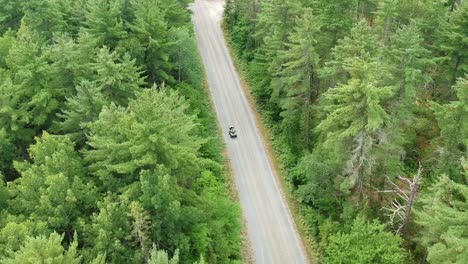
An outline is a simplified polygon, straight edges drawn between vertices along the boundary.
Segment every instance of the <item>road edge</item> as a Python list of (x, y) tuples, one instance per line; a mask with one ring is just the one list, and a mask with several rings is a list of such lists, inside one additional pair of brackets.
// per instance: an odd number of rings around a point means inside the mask
[(319, 263), (318, 251), (316, 247), (315, 241), (312, 236), (308, 233), (304, 224), (303, 218), (299, 210), (299, 202), (292, 196), (291, 187), (284, 174), (284, 166), (276, 154), (277, 152), (272, 143), (272, 135), (268, 129), (264, 118), (258, 108), (257, 103), (254, 97), (251, 93), (251, 89), (247, 79), (244, 77), (245, 73), (240, 64), (237, 54), (232, 47), (232, 43), (230, 37), (227, 33), (224, 26), (224, 16), (221, 22), (221, 27), (228, 50), (231, 57), (241, 85), (240, 85), (245, 95), (249, 105), (252, 110), (253, 116), (255, 120), (256, 127), (261, 136), (260, 138), (266, 152), (268, 161), (270, 164), (275, 180), (279, 187), (279, 191), (284, 198), (286, 203), (286, 208), (290, 214), (292, 219), (293, 227), (298, 234), (302, 243), (303, 250), (306, 254), (307, 260), (312, 264)]

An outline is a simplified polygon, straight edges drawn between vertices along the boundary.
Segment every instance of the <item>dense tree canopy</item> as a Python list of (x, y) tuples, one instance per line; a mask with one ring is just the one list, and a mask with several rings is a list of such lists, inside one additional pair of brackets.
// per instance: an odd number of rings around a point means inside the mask
[[(224, 25), (235, 53), (239, 56), (253, 94), (273, 134), (274, 144), (293, 187), (293, 192), (300, 203), (300, 211), (306, 227), (317, 240), (324, 259), (334, 263), (395, 263), (426, 260), (432, 263), (464, 262), (465, 256), (454, 245), (463, 245), (463, 240), (453, 231), (440, 233), (437, 241), (413, 240), (418, 231), (431, 233), (422, 218), (425, 212), (427, 217), (436, 215), (427, 205), (429, 197), (433, 197), (437, 188), (426, 187), (440, 181), (443, 174), (462, 190), (468, 182), (460, 161), (466, 160), (468, 143), (466, 103), (467, 83), (467, 1), (431, 0), (402, 1), (373, 0), (347, 1), (313, 0), (281, 1), (231, 0), (226, 3)], [(388, 227), (371, 224), (374, 219), (388, 222), (404, 210), (410, 220), (403, 236), (404, 244), (388, 232), (399, 232)], [(373, 252), (379, 252), (380, 242), (368, 246), (361, 242), (371, 238), (378, 232), (394, 253), (389, 254), (387, 259), (373, 259)], [(422, 188), (404, 187), (409, 180), (405, 175), (413, 175), (422, 167)], [(450, 222), (451, 216), (441, 209), (438, 218), (441, 222)], [(443, 202), (450, 203), (465, 199), (458, 196), (450, 196)], [(414, 205), (421, 219), (414, 221), (410, 214)], [(400, 246), (411, 252), (408, 259), (401, 254)], [(355, 222), (357, 214), (364, 216), (368, 221)], [(452, 257), (443, 259), (444, 246)], [(385, 214), (392, 207), (391, 219)], [(421, 195), (422, 203), (413, 203)], [(355, 224), (359, 224), (359, 228), (350, 229)]]
[(349, 233), (339, 233), (330, 237), (330, 243), (326, 251), (327, 258), (326, 259), (327, 263), (375, 263), (405, 263), (405, 257), (403, 249), (400, 248), (400, 239), (392, 234), (384, 231), (384, 227), (377, 222), (367, 223), (361, 218), (356, 218)]
[(228, 194), (220, 140), (211, 107), (204, 86), (204, 79), (186, 1), (155, 0), (44, 0), (0, 1), (0, 263), (152, 263), (156, 264), (195, 263), (239, 263), (241, 240), (240, 208)]

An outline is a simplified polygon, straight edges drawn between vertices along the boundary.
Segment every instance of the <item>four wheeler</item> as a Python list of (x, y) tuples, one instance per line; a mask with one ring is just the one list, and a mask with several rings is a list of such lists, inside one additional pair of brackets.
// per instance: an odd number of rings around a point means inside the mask
[(233, 127), (235, 126), (229, 126), (229, 134), (231, 138), (236, 138), (237, 136), (237, 132), (235, 128)]

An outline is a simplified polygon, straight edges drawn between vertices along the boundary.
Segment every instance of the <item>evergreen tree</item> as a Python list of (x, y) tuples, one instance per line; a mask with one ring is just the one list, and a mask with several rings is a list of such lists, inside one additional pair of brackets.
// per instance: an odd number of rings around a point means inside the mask
[(136, 99), (130, 101), (128, 109), (124, 109), (113, 105), (103, 109), (97, 121), (91, 125), (91, 131), (88, 142), (91, 149), (85, 152), (86, 159), (90, 164), (91, 171), (101, 179), (106, 187), (111, 190), (118, 186), (123, 186), (134, 181), (142, 169), (153, 169), (160, 165), (164, 165), (172, 171), (176, 177), (186, 177), (199, 168), (197, 154), (203, 140), (192, 134), (196, 126), (195, 116), (186, 115), (187, 105), (175, 92), (168, 90), (159, 92), (154, 88), (139, 93)]
[(112, 0), (88, 0), (86, 8), (86, 18), (84, 31), (91, 35), (95, 40), (99, 47), (106, 46), (113, 50), (118, 46), (120, 40), (125, 38), (127, 35), (124, 22), (122, 18), (124, 0), (110, 1)]
[(172, 28), (180, 28), (184, 27), (191, 28), (189, 27), (186, 26), (191, 24), (189, 9), (187, 8), (190, 1), (186, 0), (179, 0), (175, 1), (171, 0), (161, 0), (161, 7), (163, 10), (164, 18), (168, 24)]
[(147, 212), (144, 210), (139, 202), (132, 202), (129, 207), (130, 211), (129, 215), (132, 219), (132, 229), (131, 234), (133, 238), (136, 242), (140, 248), (140, 250), (144, 258), (144, 259), (148, 259), (149, 247), (151, 242), (150, 237), (150, 218)]
[(22, 20), (24, 24), (25, 23), (34, 31), (39, 33), (43, 37), (47, 40), (51, 40), (54, 33), (64, 32), (66, 29), (66, 22), (64, 18), (64, 13), (60, 10), (59, 1), (53, 0), (29, 0), (27, 1), (23, 1), (23, 6), (24, 16)]
[(396, 84), (396, 88), (394, 107), (393, 113), (398, 111), (397, 118), (407, 120), (402, 122), (407, 126), (412, 123), (413, 111), (417, 97), (417, 93), (422, 94), (423, 87), (432, 80), (426, 70), (435, 64), (429, 58), (431, 53), (424, 47), (424, 43), (416, 24), (412, 23), (397, 30), (389, 42), (389, 45), (385, 48), (383, 56), (392, 73), (393, 77), (392, 83)]
[(332, 49), (332, 58), (324, 64), (327, 66), (323, 68), (322, 73), (324, 76), (330, 78), (330, 84), (332, 87), (339, 83), (346, 82), (350, 77), (346, 70), (346, 69), (356, 58), (360, 58), (361, 60), (369, 62), (379, 56), (379, 47), (377, 39), (373, 29), (364, 21), (359, 21), (351, 31), (350, 36), (344, 38), (338, 41), (338, 44)]
[(1, 176), (2, 172), (6, 174), (11, 172), (11, 164), (15, 156), (15, 146), (14, 146), (5, 130), (6, 129), (0, 129), (0, 174)]
[(357, 13), (357, 1), (353, 0), (338, 1), (328, 0), (313, 0), (313, 1), (304, 1), (306, 5), (309, 2), (310, 2), (315, 14), (318, 18), (322, 27), (320, 37), (320, 41), (325, 43), (320, 44), (326, 48), (320, 53), (326, 56), (327, 51), (336, 45), (338, 40), (348, 35), (353, 25), (356, 21)]
[(144, 84), (144, 80), (141, 76), (141, 72), (134, 59), (131, 58), (129, 54), (121, 56), (115, 51), (111, 52), (106, 47), (99, 50), (96, 56), (95, 62), (90, 65), (96, 75), (94, 78), (102, 94), (109, 100), (117, 105), (126, 106), (129, 99), (134, 98), (134, 96), (139, 87)]
[(467, 46), (468, 38), (468, 2), (464, 1), (461, 1), (445, 23), (441, 26), (438, 34), (437, 45), (442, 55), (443, 68), (440, 71), (440, 75), (441, 81), (446, 82), (446, 91), (442, 93), (442, 96), (449, 99), (453, 98), (455, 92), (449, 88), (454, 85), (458, 77), (463, 77), (468, 71), (468, 50)]
[(348, 177), (343, 188), (355, 188), (361, 199), (364, 192), (364, 188), (373, 181), (371, 168), (374, 162), (374, 145), (386, 143), (379, 137), (385, 133), (384, 129), (390, 120), (390, 116), (386, 109), (386, 101), (394, 94), (394, 87), (388, 86), (383, 81), (388, 77), (386, 73), (387, 69), (379, 62), (367, 62), (356, 58), (347, 68), (351, 78), (348, 82), (326, 92), (321, 107), (327, 116), (317, 127), (318, 131), (324, 136), (326, 149), (345, 151), (348, 161), (343, 173)]
[(91, 58), (96, 53), (93, 48), (91, 51), (84, 51), (84, 47), (72, 38), (66, 35), (56, 35), (53, 39), (53, 43), (48, 47), (46, 51), (56, 70), (57, 78), (60, 85), (70, 91), (74, 91), (75, 82), (76, 83), (83, 79), (88, 79), (91, 75), (91, 64), (90, 66)]
[(5, 59), (8, 55), (11, 48), (15, 42), (15, 32), (11, 31), (9, 31), (4, 34), (0, 36), (0, 77), (3, 81), (3, 77), (4, 78), (2, 74), (7, 68), (6, 60)]
[(153, 248), (151, 252), (151, 256), (148, 262), (148, 264), (178, 264), (179, 262), (179, 258), (177, 250), (176, 252), (172, 258), (169, 257), (166, 251), (162, 250), (158, 250), (154, 245)]
[(56, 68), (48, 63), (48, 58), (46, 54), (42, 53), (42, 48), (38, 42), (37, 35), (29, 30), (27, 26), (23, 24), (17, 34), (17, 38), (6, 59), (7, 66), (9, 70), (7, 75), (0, 84), (1, 120), (2, 125), (8, 132), (15, 131), (13, 140), (23, 147), (25, 143), (29, 143), (35, 134), (50, 123), (56, 112), (60, 107), (60, 103), (70, 91), (65, 90), (56, 77)]
[(174, 28), (170, 30), (171, 41), (173, 44), (170, 54), (171, 60), (174, 61), (174, 69), (176, 72), (172, 75), (177, 76), (177, 82), (186, 81), (190, 84), (195, 87), (201, 87), (203, 80), (201, 79), (203, 71), (199, 56), (196, 52), (197, 49), (195, 40), (190, 34), (188, 30), (184, 28)]
[[(384, 141), (388, 144), (378, 144), (379, 152), (384, 156), (378, 157), (379, 162), (375, 166), (376, 171), (379, 175), (388, 177), (391, 179), (398, 174), (402, 173), (403, 165), (402, 161), (406, 161), (415, 156), (417, 147), (412, 144), (411, 139), (416, 138), (416, 130), (414, 125), (417, 121), (416, 113), (418, 110), (416, 105), (422, 103), (421, 97), (428, 92), (424, 88), (432, 80), (427, 70), (435, 64), (430, 58), (430, 52), (424, 48), (424, 43), (418, 28), (415, 23), (411, 23), (397, 30), (388, 41), (387, 45), (383, 50), (382, 56), (391, 74), (390, 79), (386, 81), (395, 87), (394, 93), (388, 104), (388, 112), (391, 113), (391, 119), (386, 129)], [(383, 188), (384, 182), (382, 180), (379, 188)], [(407, 160), (403, 160), (406, 156)]]
[(97, 120), (102, 108), (109, 103), (101, 92), (101, 88), (95, 82), (83, 81), (78, 85), (76, 87), (77, 93), (75, 96), (68, 98), (65, 104), (63, 112), (59, 116), (63, 121), (57, 125), (57, 129), (68, 134), (79, 144), (83, 144), (85, 141), (85, 135), (89, 130), (89, 125), (93, 122)]
[(461, 184), (455, 183), (445, 176), (441, 176), (437, 182), (420, 199), (421, 208), (416, 210), (416, 221), (421, 227), (419, 234), (419, 239), (422, 245), (428, 248), (428, 253), (427, 260), (431, 263), (464, 263), (468, 261), (468, 254), (466, 251), (468, 244), (468, 232), (466, 228), (466, 222), (468, 218), (468, 186)]
[(91, 216), (91, 224), (84, 223), (80, 225), (84, 232), (83, 237), (86, 246), (83, 250), (83, 257), (88, 261), (98, 257), (105, 252), (107, 261), (111, 263), (124, 263), (143, 262), (141, 255), (131, 238), (131, 226), (129, 205), (127, 200), (110, 193), (102, 201), (98, 202), (99, 211)]
[(24, 1), (19, 2), (15, 2), (8, 0), (0, 0), (0, 6), (2, 6), (2, 9), (0, 9), (0, 36), (9, 29), (16, 30), (20, 27), (21, 20), (24, 15), (23, 9)]
[(261, 41), (258, 53), (255, 60), (258, 76), (262, 76), (262, 85), (259, 89), (263, 90), (269, 94), (267, 99), (272, 106), (274, 118), (278, 118), (280, 111), (280, 101), (284, 96), (285, 90), (285, 84), (282, 79), (278, 76), (281, 71), (283, 66), (286, 62), (279, 54), (283, 51), (287, 50), (287, 44), (289, 35), (300, 13), (301, 7), (301, 3), (296, 0), (291, 1), (281, 0), (269, 0), (261, 2), (261, 12), (258, 17), (258, 28), (257, 35)]
[(140, 65), (144, 65), (145, 75), (147, 75), (149, 84), (165, 82), (169, 84), (175, 83), (174, 77), (169, 74), (173, 71), (174, 66), (170, 58), (172, 43), (170, 43), (168, 34), (169, 30), (168, 22), (165, 19), (165, 13), (166, 9), (163, 5), (162, 0), (151, 1), (143, 0), (135, 0), (131, 2), (135, 12), (135, 20), (130, 25), (131, 35), (130, 37), (136, 45), (128, 51), (137, 61)]
[(401, 239), (391, 233), (384, 230), (384, 226), (376, 222), (367, 223), (363, 218), (359, 217), (354, 220), (350, 231), (346, 233), (339, 233), (331, 236), (329, 245), (326, 251), (326, 262), (331, 264), (336, 263), (357, 263), (361, 264), (384, 263), (406, 263), (404, 250), (401, 247)]
[(12, 256), (2, 259), (2, 263), (9, 264), (31, 264), (40, 263), (63, 264), (77, 264), (81, 263), (81, 257), (77, 254), (77, 249), (78, 244), (75, 240), (66, 251), (61, 244), (63, 237), (62, 237), (56, 233), (52, 233), (49, 237), (41, 236), (35, 238), (29, 237), (19, 251), (15, 252)]
[(341, 202), (340, 195), (335, 186), (336, 176), (342, 172), (341, 165), (341, 159), (335, 155), (335, 152), (331, 152), (318, 145), (312, 154), (306, 155), (301, 158), (298, 163), (291, 171), (290, 175), (297, 186), (296, 195), (301, 203), (307, 205), (325, 216), (329, 216), (337, 219), (340, 212)]
[[(279, 54), (285, 62), (284, 67), (280, 75), (283, 80), (282, 82), (285, 83), (286, 97), (282, 102), (282, 106), (283, 128), (286, 133), (286, 137), (293, 141), (292, 146), (302, 145), (299, 143), (305, 143), (306, 149), (311, 147), (312, 113), (312, 105), (318, 97), (320, 93), (320, 79), (317, 72), (320, 66), (320, 57), (317, 49), (318, 43), (317, 39), (320, 31), (320, 25), (310, 9), (305, 9), (303, 16), (297, 19), (296, 25), (295, 29), (289, 38), (290, 43), (287, 43), (288, 50)], [(297, 129), (298, 124), (301, 129)]]
[(435, 103), (432, 104), (434, 112), (440, 131), (440, 136), (434, 140), (435, 145), (439, 147), (437, 150), (438, 158), (436, 167), (438, 172), (445, 173), (458, 183), (468, 183), (468, 179), (464, 178), (460, 171), (462, 171), (460, 167), (460, 159), (463, 157), (467, 157), (468, 135), (468, 79), (464, 79), (460, 78), (454, 88), (457, 94), (458, 100), (442, 105)]
[(85, 215), (90, 212), (94, 206), (94, 199), (96, 199), (92, 183), (84, 183), (84, 170), (82, 162), (78, 155), (74, 150), (70, 139), (64, 136), (52, 136), (45, 132), (41, 138), (37, 138), (37, 143), (30, 148), (31, 163), (27, 162), (15, 162), (15, 167), (22, 176), (10, 185), (10, 192), (13, 198), (10, 201), (10, 212), (22, 215), (33, 221), (42, 221), (46, 222), (49, 229), (58, 231), (67, 235), (66, 239), (70, 240), (73, 234), (76, 222), (83, 214)]

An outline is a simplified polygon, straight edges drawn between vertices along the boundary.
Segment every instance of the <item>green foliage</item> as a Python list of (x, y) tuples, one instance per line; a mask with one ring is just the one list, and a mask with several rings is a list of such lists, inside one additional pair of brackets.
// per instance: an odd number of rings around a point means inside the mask
[[(318, 42), (317, 38), (320, 28), (319, 23), (313, 14), (311, 9), (306, 9), (303, 16), (297, 19), (295, 31), (289, 37), (291, 43), (287, 43), (289, 49), (279, 54), (288, 63), (283, 64), (283, 68), (279, 75), (285, 85), (286, 98), (282, 100), (281, 105), (284, 110), (281, 114), (283, 118), (282, 123), (286, 138), (293, 140), (302, 139), (298, 142), (304, 143), (306, 148), (310, 148), (311, 142), (312, 118), (312, 111), (311, 107), (313, 103), (319, 96), (320, 84), (320, 80), (318, 76), (318, 70), (320, 62), (319, 54), (317, 50)], [(300, 144), (293, 142), (289, 145), (295, 146)], [(302, 135), (296, 135), (300, 131), (304, 131)], [(296, 130), (298, 124), (302, 129)]]
[(331, 77), (332, 85), (342, 82), (346, 82), (349, 77), (345, 68), (350, 66), (355, 59), (358, 58), (368, 62), (378, 56), (379, 51), (378, 49), (377, 38), (372, 29), (365, 21), (359, 21), (351, 31), (350, 35), (338, 41), (338, 44), (333, 49), (332, 58), (324, 64), (327, 66), (323, 68), (322, 73), (325, 77)]
[(31, 264), (38, 263), (65, 264), (77, 264), (81, 263), (81, 257), (78, 255), (77, 250), (78, 243), (74, 241), (66, 251), (61, 244), (63, 237), (53, 232), (49, 237), (41, 236), (35, 238), (29, 237), (27, 238), (24, 246), (22, 246), (20, 250), (16, 252), (10, 257), (2, 259), (2, 263), (9, 264)]
[(97, 121), (90, 125), (91, 131), (88, 143), (92, 149), (85, 151), (86, 159), (93, 174), (99, 177), (105, 187), (111, 190), (124, 186), (134, 181), (142, 169), (154, 169), (163, 164), (166, 168), (170, 169), (174, 176), (183, 179), (198, 169), (197, 154), (203, 140), (194, 136), (193, 131), (196, 126), (195, 117), (186, 114), (188, 105), (180, 98), (176, 92), (169, 90), (158, 91), (154, 88), (141, 91), (134, 100), (130, 101), (129, 107), (125, 109), (114, 105), (103, 109)]
[(461, 174), (460, 159), (467, 156), (468, 136), (468, 80), (460, 78), (454, 88), (457, 94), (458, 100), (442, 105), (433, 102), (433, 108), (440, 131), (440, 135), (435, 143), (439, 146), (438, 150), (440, 162), (436, 171), (443, 173), (447, 173), (454, 181), (467, 183), (467, 179)]
[[(179, 248), (179, 260), (183, 263), (208, 260), (217, 263), (229, 263), (240, 259), (240, 208), (227, 196), (222, 165), (222, 146), (203, 81), (203, 73), (191, 24), (187, 1), (151, 0), (27, 0), (18, 2), (0, 1), (0, 133), (0, 255), (12, 263), (34, 263), (42, 261), (50, 263), (141, 263), (150, 261), (152, 244), (173, 254)], [(46, 247), (43, 261), (38, 250), (39, 243), (50, 245), (50, 253)], [(48, 237), (53, 232), (60, 233), (62, 237)], [(172, 89), (164, 88), (165, 84), (172, 85)], [(160, 258), (153, 253), (156, 262)]]
[(110, 101), (118, 105), (126, 106), (129, 99), (133, 98), (136, 92), (143, 83), (143, 79), (139, 67), (135, 65), (135, 60), (131, 58), (129, 54), (125, 54), (121, 58), (117, 52), (110, 52), (106, 47), (99, 50), (96, 56), (95, 62), (91, 64), (91, 66), (96, 75), (95, 80), (103, 95)]
[(0, 84), (1, 120), (2, 125), (8, 132), (15, 131), (13, 140), (28, 143), (30, 142), (35, 132), (45, 126), (53, 117), (60, 106), (60, 104), (67, 92), (55, 78), (56, 70), (54, 66), (49, 64), (47, 55), (42, 52), (41, 47), (38, 43), (37, 36), (34, 32), (30, 31), (24, 23), (17, 33), (17, 38), (14, 45), (10, 49), (8, 55), (5, 59), (8, 69), (7, 74)]
[[(462, 77), (468, 72), (468, 52), (466, 47), (466, 43), (468, 40), (468, 4), (466, 1), (462, 1), (458, 4), (457, 4), (455, 9), (451, 14), (448, 20), (443, 23), (439, 30), (437, 41), (437, 45), (442, 55), (441, 57), (443, 64), (440, 74), (441, 82), (448, 82), (449, 87), (455, 84), (457, 78)], [(451, 99), (454, 94), (454, 90), (448, 90), (446, 93), (441, 95)]]
[(131, 47), (130, 54), (137, 59), (137, 61), (145, 66), (145, 73), (148, 77), (148, 82), (153, 83), (157, 82), (159, 83), (166, 82), (170, 84), (174, 83), (175, 78), (169, 74), (174, 68), (173, 63), (170, 59), (171, 49), (172, 43), (169, 42), (169, 27), (168, 22), (164, 19), (166, 10), (163, 6), (162, 0), (153, 1), (139, 0), (131, 1), (132, 6), (135, 11), (135, 19), (130, 27), (135, 46)]
[(57, 125), (57, 129), (66, 133), (73, 137), (75, 141), (81, 144), (85, 141), (85, 135), (89, 130), (89, 126), (92, 122), (96, 121), (102, 108), (107, 105), (107, 101), (99, 86), (95, 82), (83, 81), (76, 86), (77, 94), (74, 96), (67, 99), (63, 113), (58, 115), (63, 121)]
[(429, 192), (421, 197), (420, 201), (421, 207), (415, 211), (416, 215), (416, 221), (421, 227), (418, 240), (420, 240), (422, 245), (428, 248), (428, 255), (427, 260), (431, 263), (465, 263), (468, 259), (468, 255), (466, 251), (468, 244), (468, 233), (466, 229), (466, 220), (468, 217), (468, 187), (463, 184), (459, 184), (452, 181), (446, 176), (441, 176), (437, 182), (429, 188)]
[(3, 210), (7, 209), (7, 202), (9, 198), (9, 195), (8, 190), (5, 185), (5, 182), (3, 174), (0, 173), (0, 214)]
[(5, 129), (0, 129), (0, 175), (3, 171), (3, 173), (9, 173), (11, 168), (10, 167), (12, 161), (15, 155), (15, 148), (13, 144), (9, 138), (7, 133), (6, 133)]
[(6, 31), (9, 29), (14, 29), (14, 30), (18, 29), (22, 18), (24, 14), (22, 9), (23, 7), (23, 2), (13, 2), (9, 0), (1, 0), (0, 2), (0, 6), (2, 6), (2, 9), (0, 11), (0, 35), (1, 35)]
[(24, 18), (23, 16), (22, 22), (28, 24), (26, 25), (31, 25), (31, 29), (37, 32), (40, 32), (42, 36), (51, 39), (54, 33), (64, 32), (66, 28), (65, 12), (64, 7), (68, 6), (62, 1), (52, 0), (32, 0), (28, 1), (24, 1), (23, 6)]
[(33, 221), (43, 221), (48, 223), (48, 227), (52, 230), (58, 230), (65, 232), (73, 233), (72, 227), (77, 219), (91, 209), (96, 198), (94, 194), (94, 188), (92, 183), (84, 183), (84, 175), (85, 171), (81, 159), (73, 148), (73, 144), (68, 137), (60, 136), (54, 136), (50, 135), (45, 132), (42, 137), (37, 139), (37, 143), (30, 148), (30, 155), (32, 162), (15, 163), (15, 167), (22, 176), (9, 186), (11, 195), (15, 198), (11, 202), (10, 207), (10, 211), (27, 217)]
[(175, 28), (171, 30), (171, 43), (173, 43), (170, 56), (175, 65), (174, 66), (174, 71), (176, 71), (177, 80), (178, 82), (185, 81), (191, 85), (195, 87), (201, 87), (203, 82), (202, 78), (203, 74), (202, 66), (199, 59), (199, 54), (196, 52), (197, 48), (195, 40), (189, 33), (187, 29), (183, 28)]
[(327, 263), (360, 263), (364, 264), (379, 263), (405, 263), (405, 254), (403, 250), (400, 246), (401, 242), (400, 238), (384, 230), (384, 225), (379, 224), (377, 221), (368, 223), (361, 217), (357, 217), (354, 221), (350, 231), (345, 233), (338, 233), (330, 237), (330, 243), (326, 251), (326, 259)]
[(311, 1), (303, 1), (306, 2), (310, 2), (315, 14), (317, 15), (323, 28), (320, 37), (323, 46), (327, 47), (329, 49), (336, 45), (337, 41), (348, 34), (356, 20), (356, 10), (357, 2), (361, 2), (363, 1), (347, 0), (343, 1), (323, 0), (315, 0)]
[(97, 46), (107, 46), (112, 49), (116, 48), (120, 39), (124, 38), (128, 34), (125, 30), (122, 16), (124, 1), (122, 0), (115, 1), (103, 0), (88, 0), (86, 7), (86, 21), (83, 23), (87, 26), (83, 30), (91, 35), (96, 42)]
[(101, 253), (105, 253), (107, 257), (107, 261), (111, 263), (128, 263), (128, 259), (141, 260), (138, 256), (137, 249), (131, 239), (130, 211), (128, 206), (128, 202), (119, 198), (114, 195), (107, 195), (98, 205), (99, 211), (91, 216), (91, 224), (83, 226), (84, 234), (83, 234), (87, 247), (83, 250), (83, 254), (88, 260), (97, 256)]
[(342, 188), (356, 188), (361, 196), (366, 182), (372, 179), (365, 179), (372, 176), (372, 172), (374, 145), (379, 143), (379, 134), (384, 133), (383, 129), (389, 122), (390, 116), (385, 108), (385, 101), (393, 95), (394, 87), (387, 86), (381, 82), (387, 78), (385, 68), (378, 62), (367, 62), (356, 59), (347, 69), (351, 76), (348, 83), (329, 90), (324, 95), (324, 99), (321, 106), (328, 116), (316, 128), (324, 137), (324, 144), (327, 149), (339, 148), (346, 153), (348, 162), (345, 172), (349, 176)]
[[(424, 169), (423, 175), (429, 183), (445, 172), (455, 182), (466, 184), (466, 178), (461, 172), (460, 160), (466, 159), (466, 89), (466, 67), (467, 1), (421, 0), (416, 1), (384, 0), (337, 1), (321, 0), (299, 1), (277, 1), (231, 0), (226, 2), (224, 24), (234, 48), (241, 59), (241, 67), (246, 71), (249, 83), (267, 123), (272, 131), (275, 147), (287, 172), (295, 195), (300, 202), (301, 213), (309, 231), (316, 237), (325, 252), (330, 242), (330, 234), (337, 231), (336, 226), (348, 226), (358, 213), (381, 219), (388, 219), (381, 209), (394, 197), (387, 192), (390, 182), (402, 187), (397, 177), (414, 172), (420, 163)], [(422, 248), (420, 243), (409, 240), (417, 232), (412, 228), (405, 237), (407, 248)], [(424, 258), (423, 254), (415, 251), (413, 256), (418, 261)], [(431, 193), (424, 188), (421, 193)]]
[(154, 245), (153, 248), (151, 252), (151, 256), (148, 262), (148, 264), (178, 264), (179, 262), (179, 258), (177, 250), (176, 252), (172, 258), (169, 257), (166, 251), (162, 250), (158, 250)]
[(314, 153), (304, 156), (298, 163), (296, 167), (292, 170), (290, 174), (293, 178), (293, 182), (297, 185), (297, 189), (296, 193), (301, 203), (305, 204), (313, 208), (325, 217), (330, 216), (338, 219), (340, 204), (340, 194), (336, 188), (335, 183), (337, 174), (341, 173), (339, 159), (337, 160), (332, 153), (325, 151), (315, 151)]

